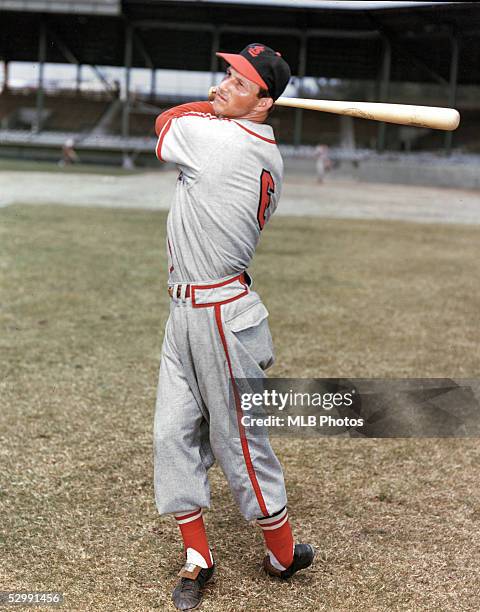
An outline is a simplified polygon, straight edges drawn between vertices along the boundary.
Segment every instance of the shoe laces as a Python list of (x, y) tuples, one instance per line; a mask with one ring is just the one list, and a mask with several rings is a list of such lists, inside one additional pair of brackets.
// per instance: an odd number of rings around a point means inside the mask
[(189, 578), (183, 578), (181, 579), (182, 585), (182, 591), (191, 591), (195, 590), (196, 583), (195, 580), (193, 580)]

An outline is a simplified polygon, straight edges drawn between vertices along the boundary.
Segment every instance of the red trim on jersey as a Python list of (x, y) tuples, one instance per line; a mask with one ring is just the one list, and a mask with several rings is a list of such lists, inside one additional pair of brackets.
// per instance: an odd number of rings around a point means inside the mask
[(156, 154), (158, 159), (163, 162), (166, 161), (162, 158), (161, 154), (161, 150), (164, 139), (171, 126), (172, 119), (169, 119), (165, 125), (161, 134), (160, 135), (156, 148)]
[(232, 120), (234, 123), (250, 134), (257, 137), (262, 140), (272, 144), (276, 144), (276, 141), (273, 139), (269, 139), (249, 129), (245, 126), (241, 124), (234, 120)]
[(190, 111), (192, 112), (188, 112), (184, 113), (178, 117), (172, 117), (176, 119), (183, 117), (190, 116), (195, 116), (208, 119), (210, 120), (225, 121), (231, 121), (230, 119), (226, 118), (218, 117), (215, 115), (209, 113), (205, 113), (196, 111)]
[[(158, 125), (161, 126), (162, 131), (159, 138), (156, 149), (156, 154), (158, 159), (163, 162), (165, 161), (161, 155), (161, 150), (164, 138), (171, 126), (172, 120), (180, 118), (180, 117), (195, 116), (211, 120), (224, 121), (232, 122), (251, 135), (271, 144), (276, 144), (276, 140), (267, 138), (251, 130), (235, 120), (228, 118), (218, 117), (212, 114), (198, 111), (192, 111), (188, 112), (183, 112), (177, 115), (172, 115), (166, 118), (166, 122), (159, 122)], [(164, 113), (158, 117), (157, 120), (163, 117), (167, 113)], [(181, 106), (187, 106), (186, 104)]]
[(268, 512), (255, 472), (252, 462), (247, 437), (246, 439), (245, 429), (242, 423), (242, 418), (243, 414), (238, 389), (235, 383), (229, 354), (226, 340), (222, 324), (221, 311), (221, 303), (215, 306), (215, 317), (218, 329), (224, 350), (227, 362), (233, 389), (235, 401), (237, 417), (237, 421), (240, 437), (242, 450), (248, 474), (258, 502), (260, 509), (264, 516), (268, 516)]
[(155, 123), (155, 131), (159, 139), (156, 148), (156, 154), (158, 159), (163, 162), (165, 161), (161, 155), (161, 150), (164, 139), (171, 125), (173, 119), (192, 113), (213, 113), (213, 105), (209, 102), (203, 101), (205, 102), (196, 102), (183, 104), (172, 108), (164, 112), (157, 117)]
[(162, 113), (156, 118), (155, 125), (155, 131), (158, 136), (169, 119), (181, 116), (188, 112), (200, 112), (210, 114), (214, 114), (212, 102), (202, 101), (200, 102), (193, 102), (180, 105), (167, 110)]

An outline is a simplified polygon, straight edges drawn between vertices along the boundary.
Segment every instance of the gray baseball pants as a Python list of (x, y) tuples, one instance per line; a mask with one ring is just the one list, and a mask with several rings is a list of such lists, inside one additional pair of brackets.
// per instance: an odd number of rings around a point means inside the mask
[(186, 511), (210, 506), (210, 492), (207, 472), (216, 459), (223, 471), (241, 512), (247, 521), (274, 513), (287, 504), (282, 468), (266, 436), (251, 435), (241, 424), (242, 410), (238, 387), (231, 383), (232, 378), (265, 378), (264, 370), (271, 366), (274, 360), (272, 341), (267, 319), (268, 313), (258, 294), (250, 289), (244, 277), (240, 275), (212, 283), (190, 286), (190, 296), (186, 298), (186, 285), (173, 285), (173, 295), (163, 343), (154, 424), (154, 482), (156, 506), (160, 514)]

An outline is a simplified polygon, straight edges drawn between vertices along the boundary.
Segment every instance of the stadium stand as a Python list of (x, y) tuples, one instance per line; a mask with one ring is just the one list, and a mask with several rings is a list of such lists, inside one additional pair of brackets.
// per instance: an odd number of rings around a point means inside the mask
[[(331, 82), (351, 83), (351, 90), (361, 99), (458, 106), (464, 120), (454, 136), (418, 128), (405, 128), (356, 119), (347, 125), (335, 115), (280, 108), (270, 117), (280, 144), (315, 147), (321, 142), (339, 150), (342, 159), (347, 155), (342, 134), (347, 127), (356, 148), (396, 151), (451, 151), (453, 147), (468, 152), (479, 151), (480, 108), (478, 102), (462, 102), (463, 89), (480, 86), (480, 12), (473, 2), (397, 2), (392, 9), (382, 2), (370, 3), (371, 7), (355, 10), (360, 3), (317, 2), (304, 4), (301, 0), (263, 3), (250, 0), (223, 1), (145, 0), (62, 0), (50, 3), (39, 0), (0, 0), (0, 57), (6, 63), (15, 61), (68, 62), (78, 65), (126, 67), (123, 88), (129, 95), (120, 97), (120, 88), (104, 80), (105, 91), (47, 90), (42, 80), (37, 88), (21, 91), (6, 87), (0, 96), (0, 155), (56, 156), (66, 135), (73, 135), (78, 147), (84, 147), (84, 160), (95, 160), (100, 155), (112, 162), (144, 163), (154, 144), (153, 119), (162, 109), (188, 100), (179, 96), (165, 96), (155, 78), (156, 69), (217, 71), (220, 67), (215, 56), (216, 49), (236, 50), (255, 38), (281, 49), (291, 66), (297, 83), (302, 86), (305, 76), (314, 77), (320, 84), (315, 97), (338, 96), (342, 91), (331, 86)], [(149, 68), (152, 76), (152, 92), (133, 96), (130, 85), (130, 67)], [(409, 84), (414, 84), (412, 99), (402, 100), (397, 92), (407, 90)], [(429, 87), (435, 89), (435, 95), (424, 96)], [(351, 160), (359, 158), (355, 151), (350, 151)], [(356, 90), (353, 82), (362, 84)]]
[[(91, 131), (101, 118), (109, 104), (105, 101), (92, 98), (88, 96), (80, 97), (73, 92), (54, 92), (45, 97), (45, 117), (41, 127), (42, 131), (68, 131), (87, 132)], [(28, 128), (32, 129), (35, 122), (36, 92), (26, 90), (26, 92), (6, 92), (1, 96), (0, 113), (0, 121), (3, 128), (15, 129)], [(25, 125), (26, 121), (21, 121), (22, 109), (28, 109), (32, 111), (30, 125)]]

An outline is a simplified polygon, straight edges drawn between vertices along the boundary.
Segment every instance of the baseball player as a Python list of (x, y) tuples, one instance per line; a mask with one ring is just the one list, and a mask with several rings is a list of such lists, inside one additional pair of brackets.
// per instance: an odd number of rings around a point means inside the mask
[(214, 561), (207, 539), (202, 513), (211, 504), (207, 472), (215, 460), (220, 464), (240, 510), (247, 521), (256, 520), (264, 535), (266, 550), (264, 565), (266, 573), (284, 579), (311, 565), (315, 552), (310, 544), (294, 544), (286, 506), (287, 501), (282, 468), (266, 436), (251, 436), (242, 423), (242, 408), (235, 378), (263, 379), (274, 358), (266, 310), (247, 272), (261, 233), (278, 204), (282, 185), (283, 163), (270, 126), (264, 123), (276, 99), (282, 94), (290, 78), (289, 66), (279, 53), (262, 44), (253, 43), (237, 54), (218, 53), (228, 64), (227, 74), (217, 88), (212, 102), (196, 102), (175, 107), (161, 114), (156, 121), (157, 144), (156, 155), (160, 161), (174, 162), (180, 169), (175, 196), (167, 221), (168, 290), (172, 302), (163, 341), (154, 426), (154, 478), (156, 506), (160, 514), (173, 513), (183, 538), (186, 561), (172, 595), (175, 606), (183, 611), (199, 606), (204, 586), (214, 574)]

